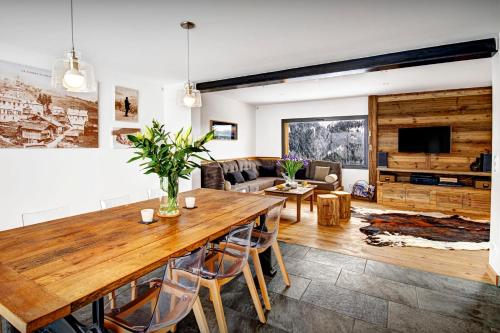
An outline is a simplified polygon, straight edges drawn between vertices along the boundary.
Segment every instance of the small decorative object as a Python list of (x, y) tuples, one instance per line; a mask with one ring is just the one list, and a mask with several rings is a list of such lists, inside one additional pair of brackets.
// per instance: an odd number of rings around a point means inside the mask
[(135, 122), (139, 122), (138, 96), (139, 94), (138, 90), (117, 86), (115, 88), (115, 121)]
[(302, 159), (295, 155), (291, 154), (287, 155), (284, 155), (282, 159), (277, 161), (277, 165), (282, 168), (286, 172), (282, 172), (282, 175), (286, 182), (286, 186), (293, 188), (297, 188), (297, 184), (295, 181), (295, 176), (298, 170), (308, 165), (309, 161), (304, 159)]
[(186, 197), (185, 200), (185, 204), (186, 208), (191, 209), (193, 209), (195, 206), (196, 198), (194, 197)]
[(56, 61), (53, 67), (52, 74), (52, 84), (55, 89), (63, 89), (70, 92), (75, 92), (79, 93), (84, 92), (95, 92), (97, 89), (97, 85), (95, 80), (93, 66), (80, 60), (80, 54), (75, 50), (74, 39), (73, 8), (73, 0), (70, 0), (71, 20), (71, 40), (72, 44), (71, 51), (66, 52), (66, 57)]
[(186, 130), (182, 129), (173, 135), (165, 130), (164, 126), (154, 119), (151, 127), (146, 126), (144, 133), (140, 133), (133, 135), (128, 135), (128, 138), (136, 149), (135, 156), (128, 161), (129, 163), (140, 159), (148, 161), (141, 163), (145, 174), (157, 174), (160, 179), (160, 187), (163, 193), (160, 199), (160, 206), (158, 214), (161, 217), (174, 217), (180, 215), (178, 204), (178, 178), (189, 179), (190, 174), (196, 169), (202, 166), (191, 158), (206, 160), (200, 153), (207, 153), (210, 158), (209, 151), (205, 148), (205, 144), (213, 139), (213, 131), (208, 132), (193, 143), (191, 127)]
[(352, 193), (353, 197), (361, 199), (370, 200), (372, 200), (375, 194), (375, 186), (371, 185), (369, 185), (366, 181), (362, 180), (357, 180), (354, 184), (352, 188)]
[(215, 131), (214, 132), (214, 139), (217, 140), (237, 140), (238, 138), (238, 128), (237, 124), (233, 123), (218, 121), (211, 120), (210, 123), (210, 128)]
[(140, 128), (113, 128), (112, 132), (113, 142), (113, 148), (118, 149), (128, 148), (132, 148), (133, 147), (132, 142), (128, 139), (128, 135), (130, 134), (134, 134), (140, 132)]
[(142, 209), (141, 212), (142, 222), (145, 223), (149, 223), (153, 222), (154, 213), (154, 209)]

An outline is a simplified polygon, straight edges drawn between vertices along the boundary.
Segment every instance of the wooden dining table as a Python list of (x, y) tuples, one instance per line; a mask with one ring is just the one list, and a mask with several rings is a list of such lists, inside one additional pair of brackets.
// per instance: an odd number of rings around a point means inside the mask
[(196, 197), (196, 209), (181, 208), (181, 216), (173, 218), (161, 218), (156, 222), (148, 225), (138, 223), (141, 219), (140, 210), (146, 208), (157, 208), (159, 199), (143, 201), (104, 210), (68, 217), (47, 222), (0, 232), (0, 315), (14, 328), (22, 332), (31, 332), (59, 319), (68, 317), (71, 313), (92, 302), (94, 327), (103, 332), (104, 298), (110, 292), (164, 265), (170, 257), (183, 254), (227, 233), (231, 227), (263, 216), (271, 208), (282, 203), (285, 198), (206, 189), (197, 189), (179, 194), (179, 202), (183, 203), (186, 196)]

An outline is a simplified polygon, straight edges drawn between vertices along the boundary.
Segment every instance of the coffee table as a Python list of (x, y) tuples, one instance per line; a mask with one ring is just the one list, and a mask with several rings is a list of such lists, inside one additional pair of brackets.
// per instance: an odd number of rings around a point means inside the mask
[(300, 186), (295, 189), (283, 190), (276, 187), (275, 186), (270, 188), (265, 189), (264, 192), (267, 195), (277, 196), (281, 196), (289, 198), (295, 198), (297, 203), (297, 215), (296, 222), (300, 222), (301, 218), (301, 209), (302, 201), (308, 198), (310, 199), (310, 211), (313, 212), (314, 196), (314, 189), (317, 187), (314, 185), (309, 185), (305, 187)]

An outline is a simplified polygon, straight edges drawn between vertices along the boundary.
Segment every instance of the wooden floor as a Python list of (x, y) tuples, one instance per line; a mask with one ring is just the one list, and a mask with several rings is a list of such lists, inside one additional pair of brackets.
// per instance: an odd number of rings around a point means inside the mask
[[(422, 270), (462, 278), (484, 282), (493, 283), (487, 274), (488, 251), (442, 250), (426, 248), (406, 247), (378, 247), (369, 245), (364, 242), (365, 235), (359, 231), (360, 224), (353, 222), (340, 226), (327, 227), (317, 225), (316, 218), (316, 206), (311, 214), (309, 210), (309, 203), (305, 202), (302, 207), (302, 222), (295, 223), (296, 207), (295, 203), (289, 205), (284, 209), (280, 226), (279, 239), (283, 241), (341, 253)], [(368, 202), (354, 201), (352, 206), (361, 206), (384, 209), (383, 206)]]

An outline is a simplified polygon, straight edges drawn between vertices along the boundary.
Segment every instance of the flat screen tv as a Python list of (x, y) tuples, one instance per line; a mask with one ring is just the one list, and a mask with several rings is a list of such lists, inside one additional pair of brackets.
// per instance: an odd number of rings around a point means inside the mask
[(402, 128), (398, 128), (398, 152), (415, 153), (450, 153), (451, 145), (451, 126), (437, 126), (435, 127), (424, 127)]

